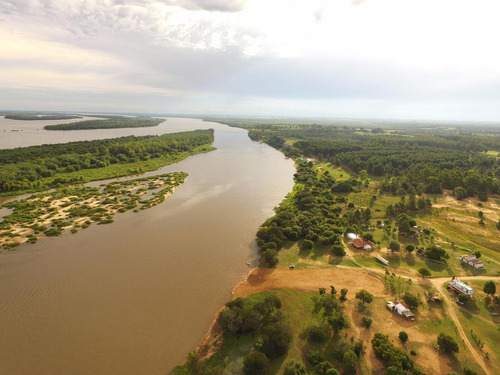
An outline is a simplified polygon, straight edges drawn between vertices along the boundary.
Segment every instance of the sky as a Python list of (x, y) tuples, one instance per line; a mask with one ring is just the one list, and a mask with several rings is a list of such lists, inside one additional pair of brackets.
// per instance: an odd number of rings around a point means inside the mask
[(90, 111), (300, 117), (314, 117), (481, 121), (500, 121), (500, 21), (500, 2), (495, 0), (0, 0), (0, 109), (21, 110)]

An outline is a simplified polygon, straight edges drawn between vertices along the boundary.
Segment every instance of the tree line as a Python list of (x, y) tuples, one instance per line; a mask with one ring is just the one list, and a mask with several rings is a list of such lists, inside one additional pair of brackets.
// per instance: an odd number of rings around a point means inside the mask
[(80, 182), (77, 177), (72, 176), (73, 180), (67, 180), (63, 175), (77, 171), (102, 168), (116, 164), (131, 163), (175, 155), (190, 151), (197, 147), (211, 144), (214, 138), (212, 129), (186, 132), (167, 134), (159, 136), (130, 136), (118, 138), (26, 147), (0, 150), (0, 193), (13, 192), (28, 189), (42, 190), (67, 184)]

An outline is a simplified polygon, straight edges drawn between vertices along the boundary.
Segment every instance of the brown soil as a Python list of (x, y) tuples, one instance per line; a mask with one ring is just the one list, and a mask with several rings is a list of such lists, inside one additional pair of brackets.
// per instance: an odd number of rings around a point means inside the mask
[(280, 289), (289, 289), (300, 290), (310, 292), (317, 292), (320, 287), (329, 288), (333, 283), (338, 291), (343, 288), (348, 288), (351, 296), (361, 289), (366, 289), (375, 296), (389, 296), (385, 289), (385, 285), (379, 277), (361, 269), (336, 267), (334, 268), (293, 270), (281, 269), (270, 269), (256, 268), (245, 281), (240, 284), (235, 288), (234, 293), (235, 297), (242, 297), (266, 291)]

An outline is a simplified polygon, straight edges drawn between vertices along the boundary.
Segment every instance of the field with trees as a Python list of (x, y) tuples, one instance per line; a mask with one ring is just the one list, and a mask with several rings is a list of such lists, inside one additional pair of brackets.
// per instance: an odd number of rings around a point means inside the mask
[(144, 117), (124, 117), (117, 116), (110, 118), (106, 117), (102, 120), (89, 120), (65, 124), (47, 125), (43, 128), (46, 130), (81, 130), (104, 129), (126, 128), (149, 127), (157, 126), (167, 120), (163, 119)]
[[(256, 233), (260, 254), (260, 267), (249, 276), (246, 297), (249, 301), (263, 297), (266, 287), (278, 295), (282, 302), (280, 313), (284, 315), (292, 337), (288, 352), (277, 359), (259, 355), (259, 329), (234, 337), (223, 324), (207, 356), (202, 347), (192, 353), (186, 364), (175, 371), (180, 374), (201, 372), (205, 373), (284, 374), (485, 374), (492, 375), (498, 371), (500, 361), (493, 338), (498, 336), (498, 318), (489, 314), (500, 309), (500, 299), (482, 292), (458, 306), (453, 295), (441, 285), (455, 276), (477, 278), (466, 282), (481, 290), (488, 277), (496, 281), (500, 275), (500, 165), (498, 157), (500, 141), (498, 128), (483, 126), (460, 126), (416, 124), (345, 123), (312, 122), (292, 120), (209, 119), (248, 130), (251, 139), (269, 144), (296, 161), (295, 185), (293, 190), (275, 210), (275, 215), (264, 222)], [(319, 286), (319, 296), (311, 297), (309, 284), (319, 280), (317, 276), (335, 269), (345, 273), (365, 271), (383, 280), (384, 290), (378, 294), (348, 293), (349, 286), (336, 285), (330, 296), (328, 285)], [(416, 315), (416, 322), (405, 322), (384, 308), (387, 299), (404, 301)], [(346, 233), (355, 233), (372, 244), (372, 251), (353, 248)], [(363, 349), (344, 362), (343, 337), (353, 346), (361, 338)], [(460, 255), (474, 255), (484, 263), (485, 270), (476, 269), (456, 259)], [(442, 295), (441, 303), (426, 300), (433, 292)], [(248, 365), (259, 361), (266, 364), (267, 371)], [(326, 312), (318, 303), (329, 298), (337, 302), (329, 302)], [(389, 261), (387, 266), (374, 259), (377, 253)], [(284, 302), (291, 295), (296, 295), (294, 304)], [(221, 368), (211, 367), (213, 363), (224, 363)], [(332, 275), (331, 283), (343, 279)], [(348, 285), (358, 285), (359, 280)]]
[(176, 133), (157, 136), (131, 136), (109, 139), (27, 147), (21, 148), (0, 150), (0, 195), (4, 196), (46, 190), (52, 188), (98, 180), (137, 174), (157, 169), (163, 166), (182, 160), (190, 155), (211, 151), (214, 138), (213, 129)]

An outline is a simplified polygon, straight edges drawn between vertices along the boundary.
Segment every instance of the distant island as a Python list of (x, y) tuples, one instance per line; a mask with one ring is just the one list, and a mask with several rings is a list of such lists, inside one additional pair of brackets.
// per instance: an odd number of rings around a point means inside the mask
[(161, 119), (145, 117), (115, 117), (104, 120), (92, 120), (77, 122), (66, 124), (48, 125), (43, 128), (46, 130), (78, 130), (101, 129), (131, 128), (142, 127), (154, 127), (167, 120)]
[(36, 192), (68, 185), (137, 174), (158, 169), (163, 166), (177, 162), (189, 156), (213, 150), (214, 131), (210, 129), (168, 134), (157, 136), (131, 136), (109, 139), (75, 142), (0, 150), (0, 195), (7, 196), (30, 192)]
[(83, 118), (82, 116), (72, 115), (48, 115), (26, 114), (6, 114), (5, 117), (6, 119), (17, 120), (25, 120), (29, 121), (44, 120), (61, 120), (74, 119)]

